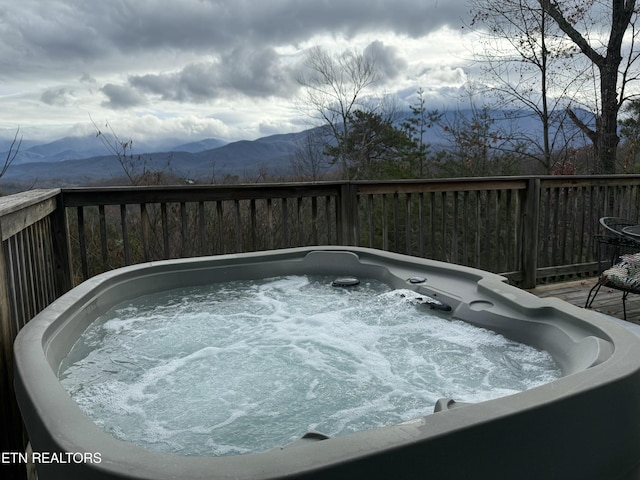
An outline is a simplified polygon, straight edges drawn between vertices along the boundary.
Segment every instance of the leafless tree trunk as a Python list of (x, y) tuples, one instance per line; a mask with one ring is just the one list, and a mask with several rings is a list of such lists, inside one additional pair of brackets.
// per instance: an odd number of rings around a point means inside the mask
[(306, 94), (304, 106), (312, 111), (321, 121), (328, 133), (327, 143), (336, 145), (338, 149), (338, 154), (334, 160), (342, 169), (343, 175), (348, 175), (348, 161), (341, 147), (343, 138), (349, 133), (349, 119), (355, 110), (368, 110), (363, 105), (363, 95), (368, 87), (376, 83), (380, 76), (376, 66), (375, 58), (351, 51), (347, 51), (338, 56), (332, 56), (321, 48), (317, 47), (310, 50), (306, 63), (307, 73), (298, 77), (298, 82), (304, 89)]
[(566, 72), (570, 54), (570, 42), (558, 37), (559, 31), (548, 14), (536, 0), (470, 0), (474, 15), (471, 25), (481, 37), (480, 50), (474, 53), (489, 80), (486, 94), (497, 100), (498, 106), (517, 116), (534, 114), (540, 121), (543, 133), (542, 138), (532, 138), (522, 131), (520, 139), (538, 147), (530, 152), (542, 165), (547, 173), (553, 170), (555, 156), (567, 146), (558, 144), (561, 132), (565, 132), (562, 123), (566, 117), (562, 103), (570, 90), (580, 76), (568, 77), (562, 72)]
[[(626, 67), (621, 70), (623, 63), (623, 42), (625, 34), (631, 26), (632, 32), (632, 48), (636, 33), (635, 26), (637, 19), (636, 0), (613, 0), (609, 2), (593, 0), (576, 2), (560, 2), (556, 0), (538, 0), (541, 6), (587, 59), (597, 68), (599, 75), (600, 110), (595, 130), (578, 120), (577, 125), (592, 139), (598, 158), (598, 173), (616, 173), (616, 155), (619, 138), (617, 131), (618, 112), (626, 98), (624, 93), (628, 82), (635, 78), (629, 76), (630, 68), (639, 55), (630, 48), (627, 57)], [(580, 32), (577, 27), (579, 21), (588, 25), (592, 23), (581, 21), (589, 16), (589, 10), (605, 12), (609, 15), (606, 19), (594, 12), (592, 20), (601, 22), (605, 20), (609, 29), (608, 38), (604, 41), (598, 34), (590, 38), (591, 33), (587, 28)]]

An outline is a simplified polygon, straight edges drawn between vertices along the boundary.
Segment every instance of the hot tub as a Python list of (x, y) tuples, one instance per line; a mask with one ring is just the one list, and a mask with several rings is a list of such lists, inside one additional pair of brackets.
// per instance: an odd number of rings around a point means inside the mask
[[(352, 247), (310, 247), (263, 252), (147, 263), (111, 271), (88, 280), (49, 306), (21, 331), (15, 342), (16, 394), (34, 452), (40, 479), (130, 479), (405, 478), (510, 478), (576, 478), (640, 478), (640, 340), (624, 328), (596, 314), (553, 299), (542, 300), (507, 284), (503, 277), (469, 268), (369, 249)], [(296, 442), (259, 453), (221, 457), (185, 456), (154, 451), (117, 439), (100, 429), (83, 413), (58, 380), (59, 366), (86, 327), (116, 304), (154, 292), (225, 281), (268, 278), (282, 275), (329, 275), (348, 280), (352, 277), (378, 279), (393, 288), (412, 289), (446, 317), (465, 321), (550, 353), (563, 372), (562, 378), (517, 394), (477, 403), (462, 403), (447, 397), (437, 402), (434, 413), (394, 425), (331, 438), (311, 432)]]

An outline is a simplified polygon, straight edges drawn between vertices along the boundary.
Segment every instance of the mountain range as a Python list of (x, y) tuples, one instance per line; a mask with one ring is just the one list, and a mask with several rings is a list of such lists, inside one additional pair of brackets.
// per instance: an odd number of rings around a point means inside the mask
[[(230, 176), (251, 177), (264, 170), (271, 175), (288, 175), (292, 173), (292, 161), (300, 144), (314, 129), (300, 132), (274, 135), (252, 140), (242, 140), (228, 143), (214, 138), (209, 138), (187, 143), (165, 139), (154, 144), (133, 143), (132, 148), (126, 152), (130, 156), (125, 162), (135, 160), (139, 168), (170, 173), (189, 182), (208, 183)], [(100, 183), (114, 183), (126, 177), (123, 166), (112, 150), (96, 134), (84, 137), (68, 137), (44, 144), (23, 141), (14, 162), (0, 180), (0, 191), (14, 190), (26, 185), (35, 188), (82, 185)], [(493, 128), (514, 130), (527, 133), (530, 138), (541, 138), (541, 124), (534, 116), (519, 116), (516, 120), (505, 111), (492, 111), (491, 116), (494, 120)], [(433, 145), (444, 144), (443, 128), (431, 128), (426, 131), (424, 141)], [(6, 159), (11, 141), (1, 141), (0, 146), (0, 159)], [(457, 112), (457, 121), (471, 118), (472, 111)], [(445, 119), (442, 124), (455, 125)]]
[[(172, 174), (179, 178), (194, 179), (199, 183), (210, 182), (229, 175), (250, 176), (262, 168), (273, 174), (286, 174), (290, 169), (291, 160), (295, 152), (297, 143), (308, 135), (309, 131), (295, 133), (274, 135), (251, 141), (245, 140), (228, 143), (218, 139), (210, 138), (188, 143), (181, 143), (163, 150), (149, 145), (142, 153), (137, 153), (139, 146), (125, 152), (119, 149), (124, 164), (137, 163), (137, 173), (143, 168)], [(0, 181), (0, 187), (15, 184), (22, 184), (40, 188), (80, 185), (101, 182), (112, 182), (126, 177), (124, 168), (119, 159), (93, 134), (87, 137), (68, 137), (44, 144), (29, 145), (22, 144), (14, 161)], [(9, 145), (4, 145), (6, 150), (0, 153), (0, 158), (7, 158)]]

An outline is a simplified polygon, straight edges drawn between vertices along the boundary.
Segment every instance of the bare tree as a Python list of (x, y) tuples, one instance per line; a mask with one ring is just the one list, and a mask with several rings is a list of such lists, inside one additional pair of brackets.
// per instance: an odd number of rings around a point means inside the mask
[(529, 154), (540, 161), (547, 173), (552, 171), (559, 152), (567, 147), (564, 136), (567, 132), (564, 122), (567, 115), (565, 109), (572, 91), (583, 90), (577, 83), (585, 81), (584, 71), (577, 70), (573, 57), (575, 46), (563, 36), (558, 27), (537, 0), (471, 0), (473, 15), (472, 25), (480, 36), (480, 50), (473, 53), (489, 80), (485, 93), (496, 99), (498, 105), (514, 117), (536, 115), (542, 126), (542, 138), (533, 138), (525, 132), (521, 132), (521, 140), (529, 142), (531, 146)]
[(124, 141), (118, 136), (108, 121), (105, 123), (106, 133), (102, 131), (92, 119), (91, 120), (96, 131), (96, 135), (109, 153), (113, 155), (119, 162), (128, 180), (134, 185), (155, 185), (165, 183), (165, 177), (170, 168), (172, 154), (170, 154), (167, 160), (166, 165), (164, 170), (159, 170), (152, 167), (148, 156), (136, 155), (133, 154), (133, 141), (131, 138)]
[(291, 160), (291, 165), (295, 176), (299, 179), (303, 180), (318, 181), (323, 179), (331, 167), (329, 160), (325, 154), (325, 145), (320, 129), (313, 129), (308, 131), (306, 135), (296, 141), (295, 148), (295, 152)]
[[(573, 111), (569, 110), (569, 115), (592, 141), (598, 158), (597, 173), (616, 173), (616, 155), (619, 138), (617, 133), (618, 113), (627, 98), (628, 83), (638, 78), (633, 66), (640, 55), (634, 48), (638, 33), (637, 25), (638, 13), (635, 0), (562, 0), (538, 0), (541, 7), (597, 70), (599, 79), (599, 108), (595, 129), (581, 121)], [(629, 45), (622, 46), (628, 31)]]
[(298, 77), (298, 82), (305, 91), (304, 105), (321, 121), (326, 133), (326, 143), (337, 147), (336, 154), (333, 161), (341, 166), (343, 175), (348, 175), (348, 160), (342, 148), (343, 140), (349, 131), (349, 120), (356, 110), (366, 111), (370, 109), (363, 103), (365, 91), (379, 80), (380, 74), (376, 67), (375, 58), (350, 50), (335, 56), (330, 55), (327, 51), (319, 47), (315, 47), (309, 51), (305, 65), (308, 72)]
[(15, 160), (19, 152), (20, 147), (22, 142), (22, 135), (18, 139), (20, 127), (18, 127), (15, 132), (14, 137), (11, 143), (2, 167), (0, 169), (0, 178), (5, 175), (8, 169)]
[(625, 140), (622, 154), (623, 160), (623, 172), (635, 171), (638, 158), (640, 151), (640, 100), (634, 100), (625, 105), (624, 112), (628, 115), (619, 121), (620, 133)]
[(519, 175), (525, 155), (523, 153), (526, 143), (519, 141), (512, 131), (513, 126), (508, 122), (498, 122), (493, 118), (489, 107), (485, 104), (477, 105), (474, 99), (473, 92), (468, 92), (468, 102), (470, 109), (466, 111), (456, 111), (444, 115), (439, 123), (442, 127), (442, 138), (447, 146), (439, 153), (439, 175), (447, 177), (487, 176), (502, 175)]

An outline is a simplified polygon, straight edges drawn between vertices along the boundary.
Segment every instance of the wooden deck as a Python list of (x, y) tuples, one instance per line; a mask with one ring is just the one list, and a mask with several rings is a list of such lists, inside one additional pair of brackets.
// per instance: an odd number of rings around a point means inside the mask
[[(527, 291), (541, 297), (555, 297), (563, 300), (580, 307), (584, 307), (590, 290), (595, 285), (597, 278), (592, 278), (561, 283), (541, 285)], [(624, 318), (623, 311), (622, 296), (622, 292), (618, 290), (602, 287), (592, 305), (593, 310), (622, 319)], [(627, 316), (627, 320), (640, 325), (640, 295), (629, 294), (626, 301)]]

